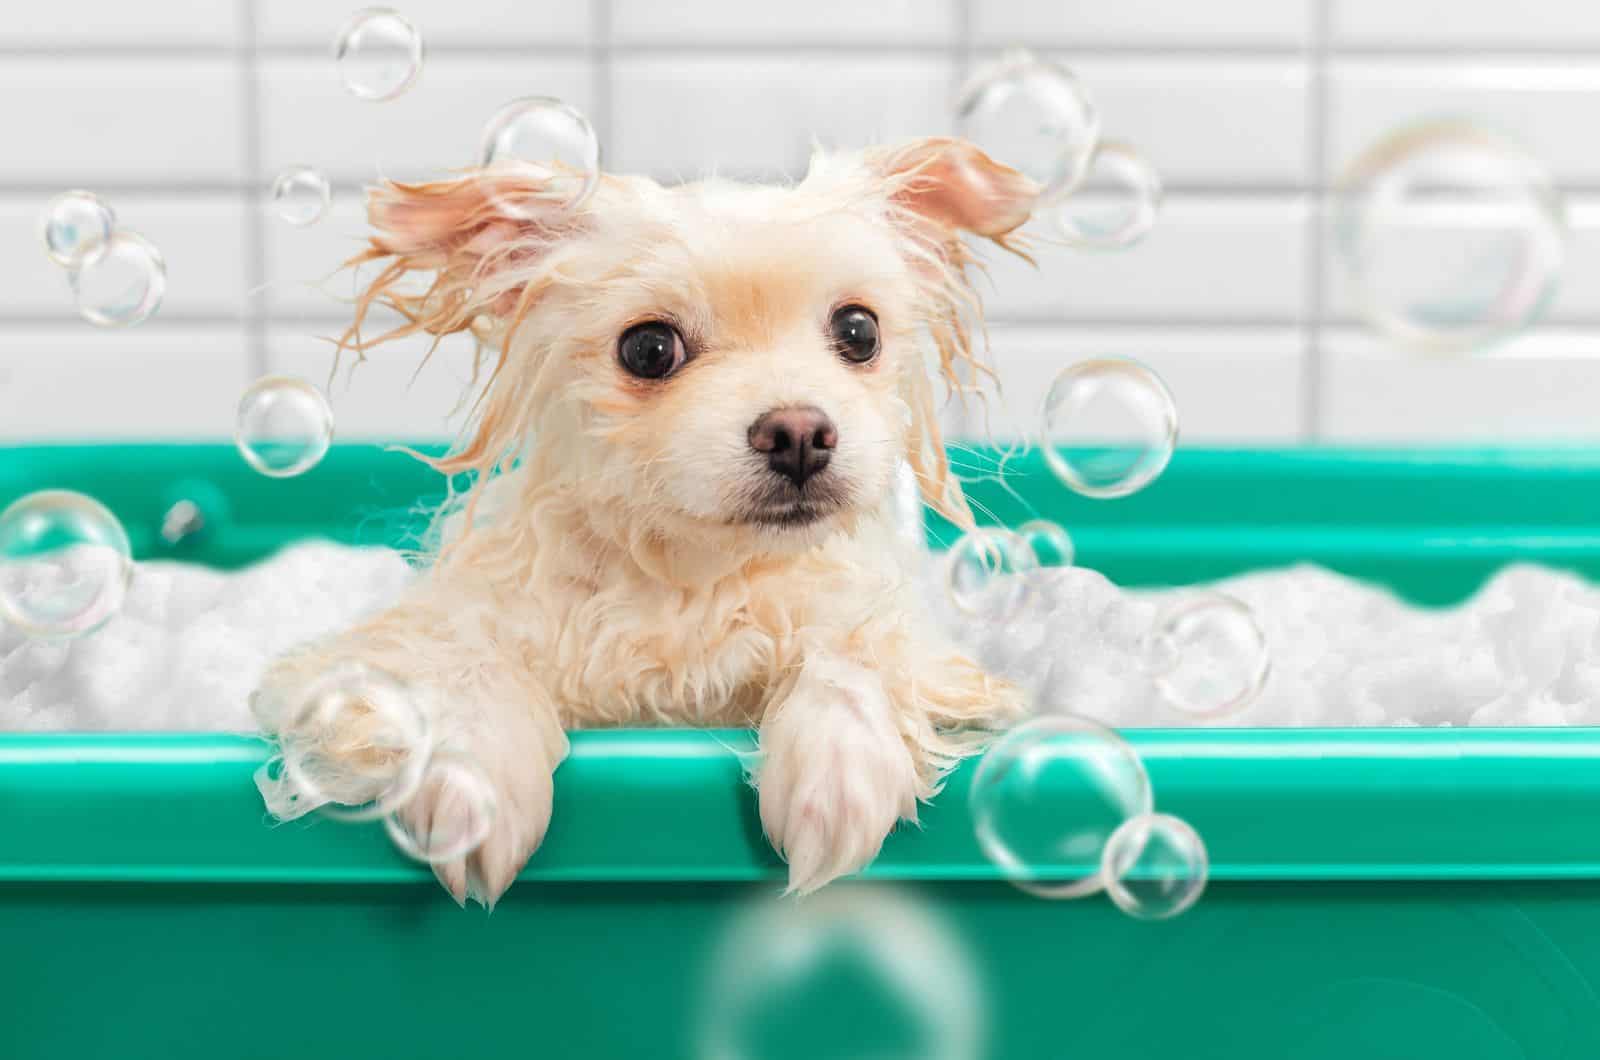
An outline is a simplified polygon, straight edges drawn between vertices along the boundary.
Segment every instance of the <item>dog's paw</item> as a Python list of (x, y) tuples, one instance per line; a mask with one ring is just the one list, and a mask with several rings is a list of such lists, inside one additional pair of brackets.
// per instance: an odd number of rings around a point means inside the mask
[(761, 820), (766, 834), (789, 864), (789, 891), (807, 893), (869, 864), (900, 817), (915, 821), (920, 784), (915, 762), (896, 725), (891, 704), (876, 673), (844, 660), (824, 656), (809, 658), (789, 695), (768, 714), (761, 731), (762, 758), (757, 779)]
[[(289, 657), (272, 666), (251, 702), (264, 731), (277, 737), (285, 763), (293, 756), (295, 768), (258, 771), (257, 782), (269, 810), (282, 820), (297, 817), (327, 803), (390, 808), (416, 854), (443, 853), (475, 835), (486, 833), (481, 843), (464, 856), (433, 863), (435, 875), (459, 905), (473, 898), (492, 908), (540, 844), (548, 828), (553, 800), (553, 771), (566, 754), (566, 738), (552, 715), (506, 705), (526, 702), (513, 693), (473, 695), (456, 688), (448, 696), (412, 682), (404, 688), (405, 706), (384, 700), (384, 690), (399, 698), (400, 690), (352, 661)], [(306, 713), (299, 707), (335, 674), (359, 675), (333, 710)], [(419, 725), (405, 718), (425, 718)]]
[[(402, 827), (426, 849), (444, 851), (481, 832), (484, 840), (463, 857), (432, 864), (439, 882), (460, 906), (472, 898), (492, 910), (544, 839), (550, 821), (553, 791), (552, 772), (542, 761), (523, 763), (523, 768), (507, 771), (499, 759), (489, 766), (474, 758), (462, 760), (462, 767), (472, 771), (484, 782), (481, 786), (463, 784), (460, 772), (447, 769), (431, 770), (419, 790), (396, 815)], [(493, 801), (486, 807), (484, 796)]]

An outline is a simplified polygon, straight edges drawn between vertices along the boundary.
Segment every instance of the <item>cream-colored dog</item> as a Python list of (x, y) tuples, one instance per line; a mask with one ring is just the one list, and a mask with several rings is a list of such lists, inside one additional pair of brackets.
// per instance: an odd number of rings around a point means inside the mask
[[(465, 860), (435, 867), (453, 897), (497, 901), (542, 840), (552, 811), (552, 779), (573, 728), (635, 725), (758, 726), (761, 755), (754, 772), (764, 830), (788, 862), (790, 888), (804, 892), (869, 863), (898, 819), (913, 820), (949, 768), (1017, 710), (1017, 693), (954, 652), (927, 627), (888, 511), (897, 466), (908, 460), (926, 500), (962, 525), (971, 517), (946, 464), (934, 412), (934, 375), (953, 387), (977, 365), (970, 342), (980, 314), (963, 232), (1003, 241), (1027, 218), (1033, 190), (1024, 178), (961, 141), (936, 139), (856, 154), (820, 154), (800, 184), (786, 189), (714, 180), (666, 189), (647, 179), (606, 176), (582, 207), (504, 210), (505, 202), (536, 203), (549, 189), (531, 177), (489, 172), (427, 185), (385, 184), (370, 195), (376, 235), (362, 260), (384, 265), (361, 297), (357, 322), (375, 302), (397, 307), (411, 323), (392, 334), (474, 332), (497, 357), (469, 432), (439, 470), (476, 476), (452, 508), (437, 558), (400, 603), (356, 628), (278, 660), (253, 700), (265, 731), (278, 733), (311, 683), (337, 664), (357, 661), (403, 676), (425, 700), (445, 747), (472, 756), (491, 781), (500, 805), (488, 840)], [(324, 739), (325, 794), (361, 802), (385, 756), (354, 716)], [(424, 787), (403, 815), (423, 832), (470, 810), (447, 787)]]

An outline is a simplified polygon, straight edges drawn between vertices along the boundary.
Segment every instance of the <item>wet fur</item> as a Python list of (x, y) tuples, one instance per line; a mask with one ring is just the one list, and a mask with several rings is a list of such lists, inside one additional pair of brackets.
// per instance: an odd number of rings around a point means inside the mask
[[(983, 378), (972, 335), (982, 332), (965, 231), (1003, 242), (1026, 219), (1031, 187), (963, 142), (930, 140), (863, 153), (818, 155), (806, 179), (791, 189), (711, 181), (668, 189), (644, 179), (608, 176), (581, 209), (538, 208), (528, 220), (505, 217), (496, 195), (537, 203), (549, 185), (524, 173), (488, 171), (429, 185), (386, 184), (371, 192), (370, 215), (378, 234), (358, 263), (381, 267), (365, 290), (345, 346), (359, 355), (401, 334), (471, 332), (484, 344), (487, 379), (469, 431), (438, 468), (471, 474), (472, 486), (441, 513), (437, 556), (401, 603), (346, 633), (292, 652), (271, 667), (252, 703), (266, 732), (279, 732), (311, 681), (339, 662), (359, 661), (403, 676), (423, 697), (445, 746), (474, 757), (501, 797), (491, 838), (468, 859), (435, 868), (451, 895), (494, 903), (537, 847), (549, 822), (553, 772), (566, 754), (568, 729), (633, 725), (757, 726), (763, 753), (754, 771), (764, 828), (789, 865), (791, 888), (805, 892), (871, 861), (890, 829), (936, 792), (947, 769), (1017, 710), (1016, 693), (952, 651), (924, 622), (910, 582), (912, 557), (890, 523), (889, 500), (898, 461), (910, 461), (925, 499), (962, 526), (972, 521), (946, 460), (934, 413), (936, 381), (962, 391)], [(768, 409), (812, 404), (834, 419), (841, 439), (814, 498), (828, 515), (794, 527), (759, 520), (774, 479), (747, 441), (748, 424)], [(682, 332), (692, 359), (668, 380), (635, 380), (616, 363), (618, 335), (643, 320), (668, 320)], [(349, 801), (369, 795), (383, 764), (350, 718), (321, 789)], [(852, 302), (871, 307), (881, 323), (884, 349), (870, 366), (850, 365), (827, 342), (828, 314)], [(469, 812), (446, 792), (426, 786), (405, 812), (417, 829)], [(385, 336), (365, 337), (367, 309), (381, 302), (408, 321)], [(273, 811), (289, 817), (309, 808), (270, 781), (263, 787)]]

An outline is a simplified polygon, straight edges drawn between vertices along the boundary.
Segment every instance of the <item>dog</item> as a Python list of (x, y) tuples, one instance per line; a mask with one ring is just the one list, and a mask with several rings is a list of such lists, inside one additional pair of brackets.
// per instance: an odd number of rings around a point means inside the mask
[[(952, 767), (1020, 713), (1020, 693), (956, 652), (929, 627), (912, 581), (914, 559), (888, 515), (897, 468), (910, 465), (924, 500), (962, 528), (974, 521), (944, 452), (934, 401), (941, 383), (965, 396), (983, 377), (978, 261), (964, 236), (983, 237), (1014, 251), (1037, 187), (964, 140), (936, 138), (854, 152), (816, 152), (804, 179), (787, 188), (712, 179), (674, 187), (608, 173), (580, 206), (558, 201), (555, 175), (488, 169), (429, 184), (386, 183), (369, 191), (370, 244), (354, 263), (382, 267), (358, 294), (355, 322), (341, 343), (359, 356), (399, 335), (472, 333), (486, 352), (486, 377), (462, 440), (433, 466), (472, 484), (448, 503), (432, 562), (398, 604), (349, 630), (290, 652), (270, 665), (251, 703), (265, 732), (280, 736), (322, 674), (354, 662), (402, 677), (430, 714), (440, 745), (474, 760), (499, 801), (488, 838), (467, 857), (434, 867), (452, 897), (493, 906), (540, 844), (552, 815), (552, 775), (568, 751), (567, 730), (608, 725), (748, 726), (759, 729), (759, 763), (751, 768), (765, 833), (787, 863), (789, 889), (804, 894), (870, 863), (899, 820), (913, 821)], [(329, 772), (319, 790), (343, 803), (370, 798), (384, 751), (359, 709), (316, 739)], [(407, 827), (429, 831), (474, 811), (445, 786), (424, 786), (401, 812)], [(400, 311), (405, 323), (381, 338), (361, 338), (367, 311), (381, 304)], [(268, 798), (281, 817), (310, 808)]]

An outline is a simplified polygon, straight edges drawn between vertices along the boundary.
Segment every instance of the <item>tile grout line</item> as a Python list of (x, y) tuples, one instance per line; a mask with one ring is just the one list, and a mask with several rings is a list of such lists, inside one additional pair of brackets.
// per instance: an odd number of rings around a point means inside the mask
[(257, 0), (238, 0), (242, 40), (238, 58), (241, 89), (244, 167), (247, 182), (243, 190), (243, 270), (246, 286), (244, 313), (244, 334), (249, 376), (253, 379), (267, 373), (270, 367), (266, 343), (266, 295), (264, 289), (267, 279), (266, 235), (260, 189), (262, 177), (261, 168), (263, 158), (260, 67), (258, 48)]
[(613, 13), (611, 0), (593, 0), (590, 12), (590, 40), (586, 53), (591, 64), (592, 120), (601, 143), (601, 166), (603, 170), (610, 163), (614, 154), (615, 133), (613, 48)]
[[(746, 56), (810, 58), (819, 53), (858, 54), (948, 55), (950, 46), (933, 38), (923, 41), (884, 36), (841, 41), (826, 38), (640, 41), (610, 42), (609, 49), (619, 54), (645, 56), (742, 57)], [(1538, 45), (1498, 46), (1467, 43), (1430, 45), (1424, 42), (1356, 42), (1339, 48), (1340, 59), (1480, 65), (1487, 63), (1590, 65), (1596, 52), (1594, 44), (1553, 42)], [(1307, 56), (1305, 43), (1254, 43), (1236, 40), (1150, 43), (1129, 39), (1057, 38), (1034, 39), (1029, 46), (1037, 51), (1126, 58), (1189, 60), (1273, 59), (1294, 60)], [(235, 49), (226, 45), (167, 43), (138, 44), (46, 43), (34, 45), (0, 44), (0, 58), (30, 60), (231, 58)], [(486, 39), (429, 42), (429, 55), (462, 58), (489, 56), (583, 58), (593, 54), (593, 43)], [(271, 58), (320, 58), (326, 56), (326, 45), (309, 42), (256, 44), (256, 55)], [(970, 44), (972, 53), (999, 53), (1001, 44)]]
[(1330, 41), (1332, 0), (1315, 0), (1310, 44), (1306, 110), (1308, 183), (1310, 192), (1308, 206), (1304, 322), (1305, 357), (1301, 390), (1304, 440), (1313, 444), (1321, 440), (1323, 432), (1323, 315), (1325, 308), (1325, 238), (1327, 141), (1329, 124), (1327, 78)]

